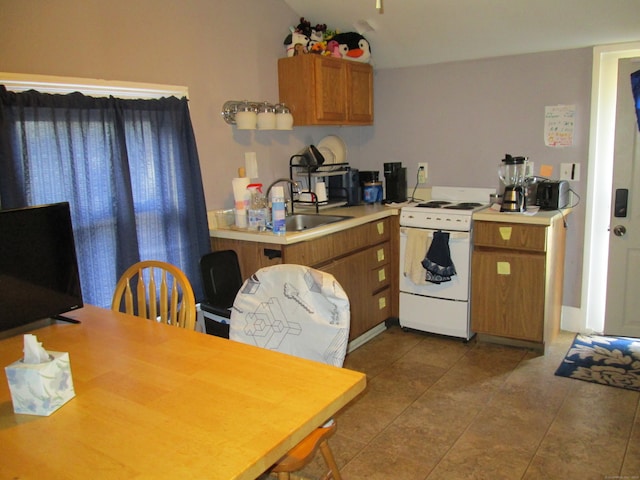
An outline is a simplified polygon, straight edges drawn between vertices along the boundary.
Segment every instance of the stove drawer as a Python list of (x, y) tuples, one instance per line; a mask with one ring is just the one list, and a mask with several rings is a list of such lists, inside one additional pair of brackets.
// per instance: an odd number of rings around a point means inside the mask
[(530, 251), (545, 252), (547, 248), (546, 241), (546, 226), (496, 222), (476, 221), (473, 226), (474, 234), (474, 246), (501, 248)]

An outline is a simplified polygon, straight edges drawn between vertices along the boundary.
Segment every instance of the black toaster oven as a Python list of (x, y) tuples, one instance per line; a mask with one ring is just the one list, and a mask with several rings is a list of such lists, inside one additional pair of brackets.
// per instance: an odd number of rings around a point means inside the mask
[(569, 183), (565, 180), (560, 180), (556, 181), (546, 181), (537, 183), (536, 198), (536, 205), (540, 207), (541, 210), (555, 210), (564, 208), (569, 205)]

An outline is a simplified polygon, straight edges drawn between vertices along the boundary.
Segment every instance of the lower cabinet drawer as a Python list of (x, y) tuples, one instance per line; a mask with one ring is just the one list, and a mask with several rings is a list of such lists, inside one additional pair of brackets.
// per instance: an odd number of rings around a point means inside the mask
[(496, 222), (478, 221), (474, 223), (474, 246), (513, 249), (527, 251), (545, 252), (547, 247), (546, 242), (546, 226)]
[(379, 292), (372, 297), (373, 299), (371, 306), (371, 315), (377, 320), (374, 322), (372, 322), (372, 326), (382, 322), (389, 318), (390, 314), (390, 309), (391, 301), (390, 294), (391, 292), (389, 288), (387, 288)]
[(374, 269), (369, 272), (369, 281), (370, 291), (375, 292), (379, 291), (381, 289), (390, 285), (390, 277), (389, 264), (374, 268)]
[(378, 265), (382, 265), (390, 263), (390, 247), (389, 242), (387, 242), (368, 249), (369, 254), (369, 258), (368, 260), (372, 266)]

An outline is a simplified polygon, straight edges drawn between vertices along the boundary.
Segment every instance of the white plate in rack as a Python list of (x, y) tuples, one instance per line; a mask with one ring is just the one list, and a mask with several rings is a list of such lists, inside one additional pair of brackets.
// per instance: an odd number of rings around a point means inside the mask
[[(337, 135), (328, 135), (319, 141), (317, 145), (318, 149), (324, 156), (323, 149), (328, 149), (333, 155), (332, 159), (326, 157), (332, 157), (329, 155), (326, 156), (324, 165), (326, 165), (330, 162), (334, 164), (339, 164), (346, 163), (347, 153), (346, 143)], [(334, 168), (340, 168), (339, 166)]]
[(333, 168), (329, 168), (328, 166), (334, 163), (336, 163), (335, 160), (335, 156), (333, 152), (327, 147), (323, 146), (319, 146), (318, 151), (323, 155), (324, 159), (324, 161), (322, 165), (324, 167), (323, 170), (333, 170)]

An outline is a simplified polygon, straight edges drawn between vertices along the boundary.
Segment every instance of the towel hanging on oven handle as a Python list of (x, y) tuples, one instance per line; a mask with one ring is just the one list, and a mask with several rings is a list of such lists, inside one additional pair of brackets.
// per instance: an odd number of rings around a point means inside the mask
[(439, 284), (445, 282), (451, 281), (451, 277), (457, 273), (450, 254), (449, 243), (450, 233), (439, 230), (433, 233), (433, 239), (422, 264), (426, 271), (426, 280), (432, 283)]

